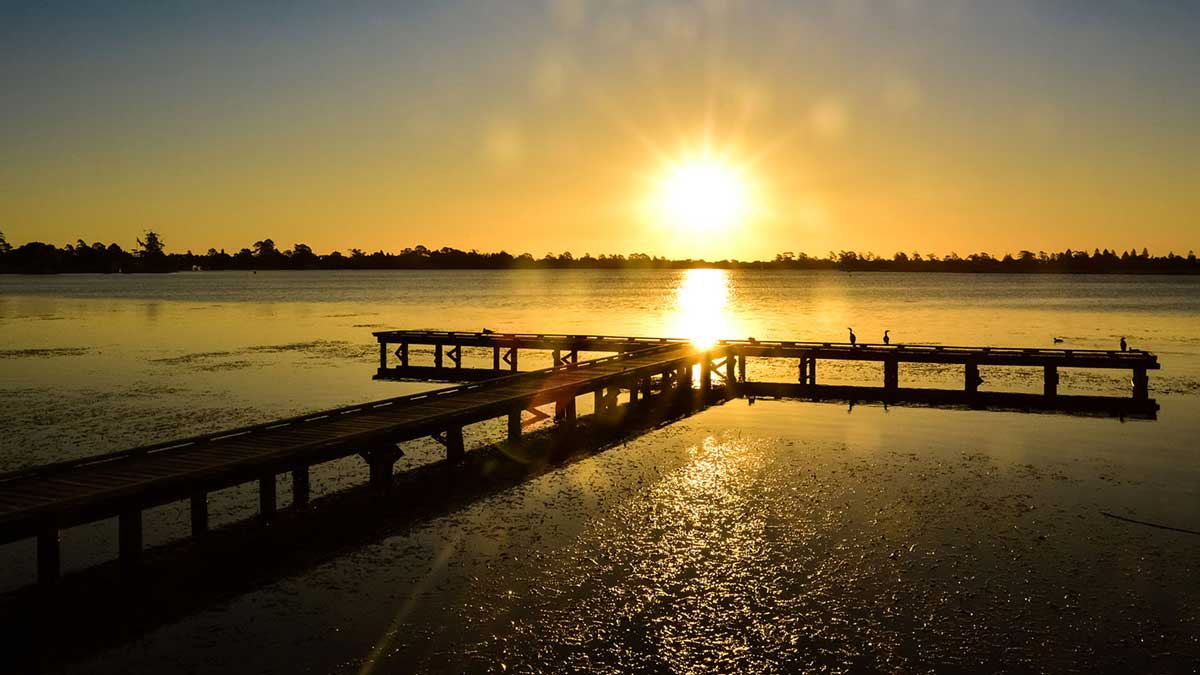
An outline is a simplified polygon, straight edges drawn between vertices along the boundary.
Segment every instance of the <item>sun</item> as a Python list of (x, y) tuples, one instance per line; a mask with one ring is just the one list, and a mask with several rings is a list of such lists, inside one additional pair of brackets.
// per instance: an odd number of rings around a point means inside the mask
[(749, 196), (745, 177), (733, 164), (715, 155), (706, 154), (679, 160), (668, 165), (659, 180), (654, 200), (658, 219), (682, 233), (705, 233), (726, 230), (739, 225), (745, 219), (749, 206)]

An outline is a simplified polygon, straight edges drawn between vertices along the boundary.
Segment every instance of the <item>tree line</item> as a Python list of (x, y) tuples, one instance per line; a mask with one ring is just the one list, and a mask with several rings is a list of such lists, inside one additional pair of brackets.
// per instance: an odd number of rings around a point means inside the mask
[(677, 269), (704, 267), (735, 269), (773, 269), (935, 272), (1198, 274), (1200, 266), (1193, 250), (1183, 255), (1151, 256), (1147, 249), (1076, 251), (1051, 252), (1024, 250), (998, 257), (982, 252), (967, 255), (899, 252), (888, 258), (854, 251), (829, 252), (824, 258), (786, 251), (767, 261), (669, 259), (640, 253), (591, 256), (589, 252), (577, 257), (570, 252), (535, 257), (529, 253), (463, 251), (449, 247), (434, 249), (417, 246), (394, 252), (377, 251), (370, 253), (357, 249), (318, 254), (302, 242), (282, 250), (269, 238), (233, 253), (211, 248), (205, 253), (167, 253), (163, 238), (156, 231), (146, 231), (130, 251), (116, 244), (87, 243), (82, 239), (62, 247), (35, 241), (14, 248), (0, 232), (0, 273), (42, 274), (65, 273), (128, 273), (206, 270), (333, 270), (356, 269), (490, 269), (647, 268)]

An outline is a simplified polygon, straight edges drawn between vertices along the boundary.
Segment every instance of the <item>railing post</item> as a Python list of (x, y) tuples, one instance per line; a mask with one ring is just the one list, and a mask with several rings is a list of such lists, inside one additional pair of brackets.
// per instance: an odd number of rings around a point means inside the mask
[(744, 352), (739, 355), (738, 362), (738, 382), (742, 383), (746, 382), (747, 356)]
[(493, 346), (492, 350), (493, 352), (493, 370), (500, 370), (500, 346)]
[(736, 354), (731, 351), (727, 351), (725, 366), (725, 376), (726, 398), (732, 398), (737, 395), (736, 370), (736, 362), (737, 358)]
[(703, 404), (707, 404), (711, 388), (712, 373), (710, 352), (706, 351), (701, 354), (700, 369), (700, 397)]
[(1057, 386), (1059, 382), (1059, 376), (1057, 366), (1053, 365), (1044, 365), (1044, 396), (1053, 397), (1057, 395)]
[(443, 368), (443, 345), (439, 343), (435, 344), (434, 361), (435, 368)]
[(409, 364), (408, 344), (408, 342), (401, 343), (399, 350), (400, 352), (400, 365), (406, 368)]
[(385, 371), (387, 367), (388, 345), (381, 337), (379, 344), (380, 352), (380, 363), (379, 368), (381, 372)]

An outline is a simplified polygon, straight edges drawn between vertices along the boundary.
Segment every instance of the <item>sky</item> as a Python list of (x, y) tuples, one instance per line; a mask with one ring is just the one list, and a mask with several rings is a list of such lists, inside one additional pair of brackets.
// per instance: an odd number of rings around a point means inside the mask
[[(517, 253), (646, 253), (671, 257), (762, 259), (786, 250), (824, 256), (830, 250), (949, 253), (1147, 247), (1156, 255), (1200, 248), (1200, 4), (1191, 2), (889, 0), (812, 2), (514, 0), (510, 2), (109, 2), (0, 2), (0, 229), (11, 243), (115, 241), (128, 249), (146, 228), (161, 232), (169, 250), (239, 249), (270, 237), (283, 249), (302, 242), (317, 251), (396, 250), (419, 245)], [(732, 221), (692, 228), (663, 213), (660, 196), (666, 177), (699, 156), (737, 176), (740, 207)], [(691, 211), (711, 209), (701, 189)]]

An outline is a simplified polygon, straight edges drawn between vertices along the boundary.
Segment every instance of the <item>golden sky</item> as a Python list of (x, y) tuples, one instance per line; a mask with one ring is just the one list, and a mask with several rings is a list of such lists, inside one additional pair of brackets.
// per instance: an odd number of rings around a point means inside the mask
[[(0, 130), (0, 228), (11, 242), (116, 241), (129, 248), (144, 228), (159, 230), (172, 250), (243, 247), (268, 236), (285, 248), (302, 241), (318, 251), (446, 246), (534, 253), (649, 253), (673, 257), (768, 258), (781, 251), (959, 252), (1148, 247), (1157, 254), (1200, 247), (1200, 9), (1189, 3), (888, 1), (871, 2), (413, 2), (391, 7), (331, 3), (258, 6), (251, 3), (212, 3), (190, 8), (134, 4), (0, 9), (0, 84), (4, 102)], [(742, 205), (735, 222), (697, 229), (668, 224), (655, 202), (672, 167), (702, 154), (738, 177)]]

